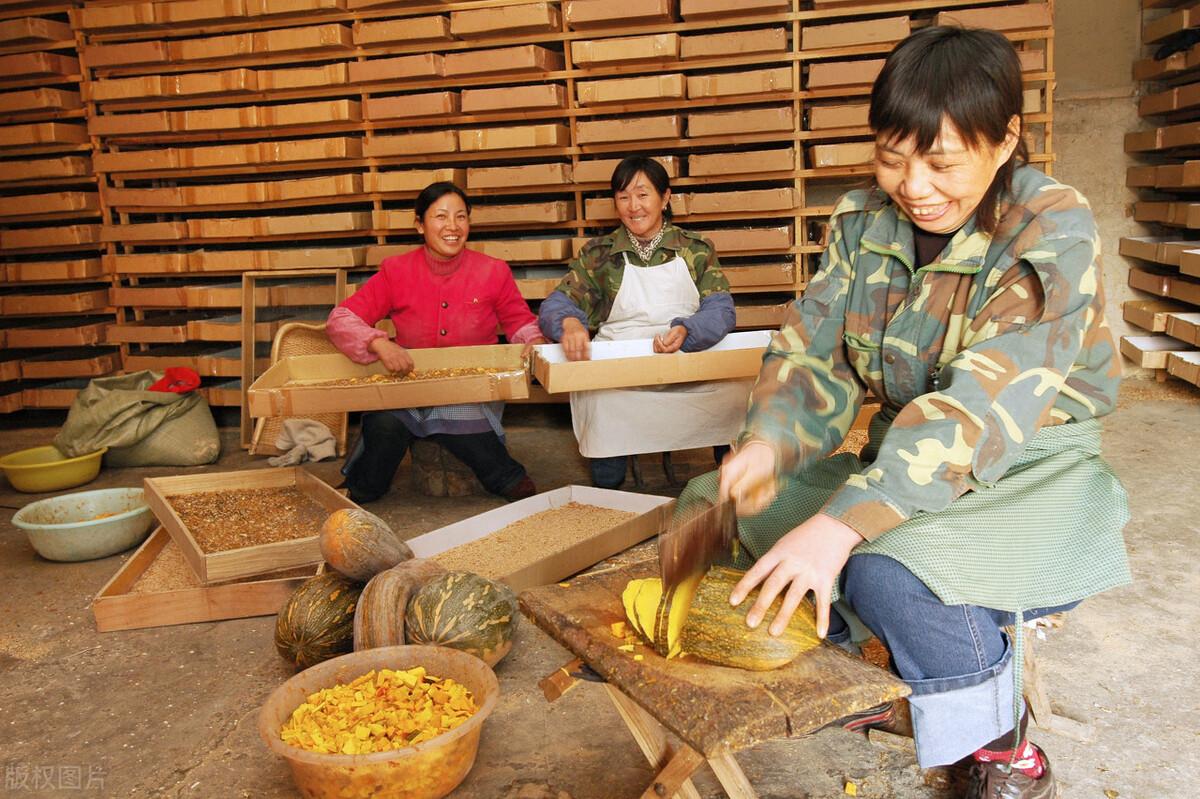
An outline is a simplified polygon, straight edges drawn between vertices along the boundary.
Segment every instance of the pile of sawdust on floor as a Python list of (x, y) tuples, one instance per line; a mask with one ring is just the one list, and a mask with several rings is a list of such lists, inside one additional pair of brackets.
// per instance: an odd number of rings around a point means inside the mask
[(1130, 378), (1122, 381), (1119, 391), (1117, 408), (1122, 408), (1136, 403), (1148, 401), (1165, 401), (1200, 402), (1200, 388), (1173, 377), (1161, 383), (1153, 379)]

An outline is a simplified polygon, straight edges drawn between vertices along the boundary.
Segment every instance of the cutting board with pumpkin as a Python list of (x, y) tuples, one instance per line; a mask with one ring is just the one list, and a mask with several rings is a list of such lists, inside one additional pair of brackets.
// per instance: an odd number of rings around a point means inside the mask
[(585, 662), (595, 672), (651, 714), (661, 724), (706, 758), (723, 751), (738, 751), (771, 739), (805, 735), (848, 715), (908, 695), (909, 689), (898, 678), (834, 646), (823, 644), (804, 652), (786, 666), (761, 672), (720, 666), (687, 656), (665, 659), (650, 645), (635, 645), (630, 652), (627, 640), (613, 633), (614, 623), (627, 621), (621, 596), (629, 581), (657, 575), (657, 562), (647, 561), (528, 590), (518, 596), (522, 611), (541, 629)]

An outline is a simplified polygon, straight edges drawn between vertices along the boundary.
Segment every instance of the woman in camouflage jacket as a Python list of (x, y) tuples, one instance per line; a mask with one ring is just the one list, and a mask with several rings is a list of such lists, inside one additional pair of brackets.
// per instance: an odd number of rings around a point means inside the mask
[[(611, 181), (615, 206), (623, 224), (614, 233), (589, 240), (571, 265), (567, 275), (539, 307), (539, 324), (547, 339), (561, 342), (568, 360), (589, 359), (592, 329), (597, 341), (651, 339), (654, 353), (691, 352), (710, 348), (734, 328), (734, 304), (712, 243), (698, 234), (683, 230), (670, 223), (670, 179), (661, 164), (645, 156), (630, 156), (618, 164)], [(571, 393), (572, 420), (582, 454), (590, 459), (593, 485), (615, 489), (625, 481), (627, 455), (712, 446), (718, 463), (743, 425), (750, 386), (749, 380), (739, 380), (576, 392)]]
[[(836, 205), (821, 266), (768, 348), (737, 451), (717, 474), (694, 479), (678, 504), (682, 512), (700, 497), (732, 496), (738, 505), (740, 540), (756, 561), (730, 595), (735, 605), (761, 584), (746, 623), (757, 627), (774, 597), (785, 598), (769, 629), (780, 632), (807, 592), (816, 596), (818, 630), (835, 641), (849, 637), (844, 619), (860, 620), (888, 646), (894, 668), (908, 684), (918, 758), (922, 766), (973, 761), (969, 797), (1053, 797), (1056, 789), (1045, 755), (1020, 735), (1025, 719), (1019, 689), (1020, 635), (1010, 642), (1001, 627), (1074, 605), (1094, 593), (1130, 581), (1121, 532), (1128, 516), (1124, 490), (1099, 455), (1099, 418), (1114, 409), (1120, 371), (1105, 314), (1095, 221), (1082, 195), (1029, 166), (1022, 136), (1022, 83), (1017, 53), (1002, 35), (990, 31), (929, 26), (895, 47), (872, 89), (869, 120), (876, 137), (875, 189), (851, 191)], [(882, 403), (862, 454), (829, 456), (845, 438), (868, 390)]]

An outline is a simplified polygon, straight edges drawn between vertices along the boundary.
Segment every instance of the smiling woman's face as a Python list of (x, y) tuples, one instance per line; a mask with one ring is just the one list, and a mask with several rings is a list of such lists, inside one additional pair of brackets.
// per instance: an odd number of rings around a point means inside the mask
[(452, 259), (464, 249), (470, 229), (469, 213), (462, 198), (454, 192), (448, 192), (433, 203), (427, 210), (423, 218), (416, 223), (416, 229), (424, 238), (426, 246), (433, 254), (442, 259)]
[(644, 239), (654, 236), (662, 225), (664, 211), (669, 202), (671, 193), (669, 188), (661, 195), (644, 172), (637, 172), (624, 189), (619, 190), (614, 197), (615, 205), (622, 223), (634, 236)]
[(1017, 142), (1017, 133), (1012, 129), (1002, 144), (995, 146), (985, 142), (976, 147), (970, 146), (948, 120), (943, 121), (940, 135), (928, 152), (916, 152), (915, 136), (900, 140), (883, 136), (876, 137), (875, 174), (877, 183), (918, 227), (930, 233), (950, 233), (960, 228), (976, 210), (1000, 169), (1012, 154)]

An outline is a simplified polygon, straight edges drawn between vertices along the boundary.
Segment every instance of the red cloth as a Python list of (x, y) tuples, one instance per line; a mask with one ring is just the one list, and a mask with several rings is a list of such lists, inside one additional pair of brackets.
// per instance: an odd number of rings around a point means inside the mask
[(163, 377), (148, 387), (148, 390), (154, 391), (178, 393), (184, 393), (194, 390), (200, 386), (201, 379), (197, 372), (187, 367), (168, 367), (165, 371)]
[[(384, 259), (378, 272), (358, 291), (331, 313), (326, 332), (336, 346), (355, 361), (364, 362), (376, 361), (376, 356), (366, 349), (371, 340), (385, 334), (370, 327), (386, 316), (390, 317), (396, 329), (395, 341), (405, 348), (425, 348), (493, 344), (498, 341), (497, 328), (501, 326), (508, 341), (521, 343), (539, 334), (535, 317), (520, 294), (507, 262), (467, 249), (457, 258), (461, 263), (448, 275), (435, 274), (427, 260), (424, 246), (408, 253)], [(369, 328), (364, 329), (346, 314), (346, 309)]]

